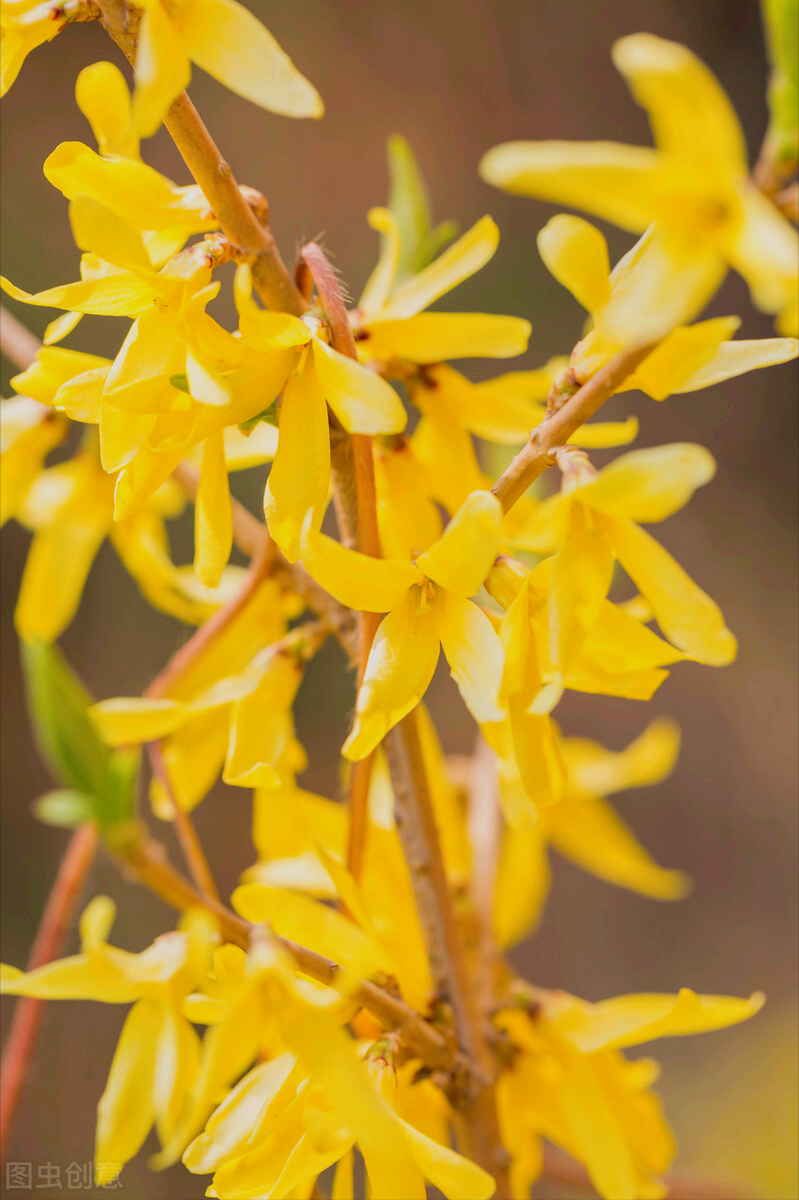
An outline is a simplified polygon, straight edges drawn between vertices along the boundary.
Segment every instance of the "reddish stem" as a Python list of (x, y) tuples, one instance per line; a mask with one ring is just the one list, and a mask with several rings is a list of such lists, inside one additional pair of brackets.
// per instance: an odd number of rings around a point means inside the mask
[[(98, 834), (96, 826), (90, 822), (77, 828), (72, 835), (61, 863), (38, 928), (27, 966), (29, 971), (53, 961), (62, 950), (81, 893), (96, 853)], [(41, 1023), (45, 1001), (37, 998), (21, 997), (18, 1001), (5, 1045), (0, 1073), (0, 1166), (4, 1161), (16, 1114)]]

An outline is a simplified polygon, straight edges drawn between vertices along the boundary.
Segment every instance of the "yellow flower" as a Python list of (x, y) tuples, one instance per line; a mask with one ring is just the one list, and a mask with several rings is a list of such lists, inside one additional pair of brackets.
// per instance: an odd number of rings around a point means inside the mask
[[(351, 1151), (356, 1144), (363, 1156), (371, 1194), (425, 1200), (425, 1179), (451, 1200), (488, 1200), (496, 1186), (490, 1175), (440, 1141), (430, 1137), (396, 1113), (397, 1075), (380, 1042), (367, 1052), (365, 1062), (359, 1059), (355, 1045), (338, 1027), (318, 1012), (308, 1021), (309, 1005), (300, 1010), (308, 1022), (308, 1040), (295, 1038), (302, 1026), (283, 1021), (295, 1054), (285, 1054), (250, 1071), (209, 1119), (206, 1129), (189, 1147), (182, 1161), (195, 1173), (214, 1172), (213, 1191), (222, 1200), (231, 1200), (258, 1195), (286, 1196), (303, 1194), (321, 1172), (339, 1162), (333, 1195), (353, 1197)], [(414, 1105), (425, 1086), (403, 1086), (403, 1102), (419, 1121)], [(428, 1096), (422, 1112), (436, 1111)], [(320, 1041), (326, 1031), (330, 1041)]]
[(300, 535), (307, 512), (311, 511), (314, 527), (319, 528), (327, 504), (330, 479), (330, 442), (328, 405), (347, 432), (366, 435), (399, 433), (408, 420), (399, 396), (385, 380), (356, 361), (347, 358), (328, 345), (326, 330), (319, 318), (311, 313), (302, 318), (259, 310), (251, 296), (249, 270), (241, 269), (237, 276), (236, 298), (239, 310), (241, 341), (256, 352), (288, 353), (290, 362), (280, 404), (278, 448), (265, 490), (264, 507), (270, 533), (290, 561), (296, 561), (300, 552)]
[(565, 786), (562, 797), (552, 805), (531, 805), (519, 781), (500, 769), (498, 778), (505, 822), (493, 904), (494, 933), (503, 948), (528, 936), (537, 923), (549, 888), (548, 846), (602, 879), (656, 899), (675, 900), (684, 896), (690, 884), (683, 872), (661, 868), (656, 864), (604, 797), (622, 790), (657, 784), (670, 773), (678, 753), (679, 733), (668, 719), (655, 719), (638, 738), (621, 752), (614, 753), (587, 738), (559, 738), (558, 747), (565, 766)]
[(53, 39), (68, 21), (68, 12), (75, 6), (68, 0), (61, 0), (55, 3), (51, 0), (3, 0), (0, 4), (0, 96), (4, 96), (15, 80), (27, 55), (38, 46)]
[(135, 67), (136, 83), (133, 104), (133, 122), (140, 135), (149, 136), (156, 132), (173, 100), (189, 85), (192, 61), (235, 93), (268, 110), (292, 117), (320, 117), (324, 111), (320, 97), (261, 23), (237, 0), (141, 0), (142, 16), (138, 37)]
[(32, 483), (38, 475), (48, 454), (67, 434), (67, 422), (30, 396), (23, 394), (0, 402), (0, 526), (19, 513)]
[[(291, 707), (303, 673), (303, 661), (318, 648), (318, 641), (308, 643), (301, 629), (276, 644), (285, 629), (286, 615), (297, 615), (297, 603), (283, 600), (276, 584), (268, 580), (222, 639), (207, 651), (200, 663), (178, 679), (163, 697), (121, 697), (98, 702), (91, 711), (103, 739), (111, 746), (138, 744), (164, 739), (163, 754), (173, 791), (180, 805), (189, 810), (203, 798), (222, 768), (223, 781), (245, 787), (278, 787), (290, 773), (304, 766), (304, 753), (295, 738)], [(158, 785), (151, 792), (155, 812), (169, 820), (171, 805)]]
[(218, 935), (211, 917), (205, 912), (193, 912), (182, 918), (179, 930), (159, 936), (145, 951), (136, 955), (109, 945), (106, 940), (115, 914), (115, 905), (106, 897), (95, 897), (81, 917), (81, 954), (51, 963), (25, 974), (4, 967), (0, 992), (46, 999), (80, 999), (133, 1005), (125, 1021), (98, 1110), (95, 1157), (107, 1177), (109, 1164), (114, 1164), (113, 1178), (139, 1150), (154, 1123), (162, 1145), (172, 1137), (186, 1097), (194, 1082), (198, 1065), (199, 1038), (183, 1012), (184, 999), (201, 983), (210, 965), (212, 944)]
[(610, 586), (614, 560), (619, 563), (647, 600), (664, 634), (682, 654), (711, 665), (722, 666), (734, 660), (737, 646), (716, 604), (697, 586), (669, 554), (638, 523), (660, 522), (683, 506), (696, 488), (710, 481), (715, 471), (715, 461), (706, 449), (689, 443), (628, 452), (597, 473), (590, 468), (567, 472), (561, 492), (540, 504), (519, 544), (540, 552), (557, 550), (552, 564), (550, 656), (560, 676), (551, 687), (551, 703), (556, 702), (565, 674), (596, 622)]
[(466, 357), (511, 357), (525, 352), (531, 329), (529, 322), (520, 318), (484, 314), (442, 313), (423, 313), (430, 304), (476, 272), (490, 260), (498, 246), (499, 232), (494, 221), (486, 215), (428, 266), (396, 285), (400, 254), (400, 233), (396, 218), (388, 209), (374, 208), (368, 214), (369, 224), (385, 236), (380, 258), (352, 316), (359, 352), (364, 360), (388, 363), (396, 359), (425, 364)]
[(539, 1137), (546, 1137), (585, 1165), (595, 1188), (605, 1200), (661, 1200), (668, 1192), (661, 1180), (677, 1152), (672, 1133), (662, 1117), (659, 1099), (649, 1090), (660, 1070), (649, 1058), (627, 1062), (619, 1051), (664, 1036), (680, 1036), (729, 1027), (756, 1014), (765, 1002), (760, 992), (747, 999), (698, 995), (686, 988), (676, 996), (647, 994), (623, 996), (593, 1004), (561, 992), (528, 992), (522, 986), (518, 1008), (501, 1011), (496, 1021), (519, 1051), (511, 1066), (499, 1076), (497, 1102), (503, 1140), (512, 1155), (513, 1197), (525, 1197), (540, 1170)]
[(502, 720), (498, 697), (503, 661), (502, 648), (487, 616), (467, 598), (478, 591), (496, 555), (500, 538), (502, 514), (498, 501), (488, 492), (472, 492), (439, 539), (412, 563), (400, 560), (376, 559), (347, 548), (320, 533), (307, 521), (303, 534), (302, 557), (308, 572), (342, 603), (353, 609), (388, 613), (377, 630), (358, 698), (354, 726), (342, 752), (353, 760), (367, 756), (391, 728), (418, 704), (429, 686), (442, 646), (453, 676), (468, 707), (478, 721)]
[(638, 283), (638, 299), (647, 313), (655, 313), (662, 303), (668, 309), (675, 294), (682, 294), (688, 307), (701, 308), (719, 284), (728, 265), (746, 278), (756, 307), (779, 316), (780, 332), (794, 337), (798, 331), (799, 241), (796, 230), (749, 180), (743, 134), (729, 100), (708, 68), (685, 47), (645, 33), (619, 39), (613, 50), (614, 62), (649, 115), (657, 150), (614, 143), (516, 142), (495, 147), (483, 158), (480, 169), (484, 180), (503, 189), (577, 207), (639, 234), (655, 221), (659, 229), (658, 245)]
[(664, 335), (660, 343), (618, 390), (640, 389), (659, 401), (673, 393), (694, 391), (751, 370), (787, 361), (798, 354), (796, 338), (778, 338), (736, 342), (728, 340), (741, 323), (737, 317), (717, 318), (686, 327), (678, 326), (686, 315), (683, 295), (678, 291), (667, 304), (660, 298), (655, 313), (645, 312), (647, 298), (638, 281), (648, 275), (651, 256), (660, 252), (656, 233), (652, 227), (610, 273), (607, 244), (601, 232), (580, 217), (561, 215), (552, 218), (538, 235), (538, 249), (550, 272), (591, 312), (592, 328), (572, 352), (571, 365), (578, 383), (584, 383), (634, 337), (646, 342)]

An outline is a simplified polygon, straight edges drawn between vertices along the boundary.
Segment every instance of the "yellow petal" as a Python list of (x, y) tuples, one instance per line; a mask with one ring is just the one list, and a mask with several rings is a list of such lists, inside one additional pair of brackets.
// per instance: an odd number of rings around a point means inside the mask
[(637, 417), (630, 415), (624, 421), (614, 422), (589, 422), (580, 427), (568, 440), (570, 444), (589, 449), (604, 449), (628, 444), (636, 438), (639, 430), (639, 423)]
[(614, 64), (624, 76), (638, 102), (647, 110), (656, 143), (664, 152), (692, 159), (705, 171), (742, 175), (747, 173), (746, 147), (742, 131), (729, 99), (711, 71), (686, 47), (650, 34), (635, 34), (616, 41), (612, 51)]
[(280, 412), (280, 429), (277, 450), (264, 493), (264, 510), (270, 533), (291, 563), (300, 556), (300, 537), (307, 514), (311, 513), (310, 525), (315, 531), (321, 524), (328, 497), (330, 470), (330, 446), (327, 408), (313, 368), (309, 363), (301, 373), (292, 375), (283, 390)]
[(109, 62), (98, 62), (81, 70), (76, 81), (76, 100), (80, 110), (90, 123), (101, 155), (111, 155), (134, 159), (138, 157), (138, 141), (132, 128), (130, 95), (125, 77), (117, 66)]
[(755, 993), (746, 1000), (734, 997), (698, 995), (685, 987), (677, 996), (652, 994), (622, 996), (585, 1006), (585, 1018), (569, 1036), (583, 1053), (591, 1053), (601, 1048), (622, 1048), (640, 1044), (663, 1036), (681, 1036), (725, 1028), (750, 1018), (762, 1008), (765, 998), (762, 993)]
[(223, 776), (225, 782), (245, 786), (274, 786), (279, 782), (278, 765), (294, 732), (290, 710), (303, 673), (295, 659), (282, 655), (276, 655), (260, 682), (250, 693), (234, 704), (231, 716), (231, 728), (229, 748)]
[(427, 577), (446, 589), (464, 597), (472, 596), (480, 589), (498, 553), (501, 535), (502, 508), (494, 495), (486, 491), (474, 491), (466, 500), (447, 526), (439, 541), (417, 558), (417, 567)]
[(80, 196), (70, 202), (70, 222), (74, 240), (80, 249), (94, 253), (104, 261), (112, 264), (120, 269), (140, 273), (146, 278), (151, 276), (152, 270), (150, 259), (140, 235), (103, 204), (84, 196)]
[(141, 136), (150, 137), (156, 132), (173, 100), (187, 87), (190, 79), (190, 61), (179, 33), (163, 6), (159, 4), (147, 4), (140, 23), (135, 64), (136, 82), (132, 110), (135, 129)]
[(414, 1160), (425, 1176), (448, 1200), (486, 1200), (494, 1194), (496, 1183), (490, 1174), (468, 1159), (420, 1132), (410, 1124), (397, 1118)]
[(737, 317), (714, 319), (674, 330), (664, 338), (661, 342), (626, 381), (623, 390), (638, 388), (657, 400), (662, 400), (674, 392), (684, 391), (686, 382), (713, 360), (723, 342), (733, 336), (740, 323)]
[(609, 804), (599, 799), (576, 802), (565, 799), (552, 808), (549, 818), (549, 837), (554, 848), (586, 870), (606, 881), (656, 899), (676, 900), (685, 896), (690, 889), (689, 878), (678, 870), (667, 870), (658, 866)]
[(28, 293), (10, 283), (7, 279), (0, 277), (0, 286), (11, 297), (22, 302), (39, 306), (64, 309), (98, 315), (123, 316), (135, 316), (151, 304), (156, 294), (153, 282), (129, 271), (113, 271), (109, 269), (108, 274), (74, 283), (62, 285), (34, 294)]
[(435, 604), (435, 616), (442, 647), (450, 667), (451, 673), (468, 708), (479, 724), (502, 720), (504, 713), (499, 704), (499, 691), (502, 679), (504, 656), (501, 643), (488, 618), (477, 605), (453, 593), (444, 591), (437, 596)]
[[(553, 663), (562, 675), (566, 675), (577, 657), (587, 636), (596, 622), (600, 608), (609, 590), (613, 572), (613, 557), (611, 547), (603, 530), (598, 528), (582, 503), (574, 502), (570, 507), (569, 520), (565, 538), (553, 561), (549, 611), (550, 617), (550, 655)], [(579, 488), (575, 495), (582, 495)]]
[(346, 607), (361, 611), (386, 612), (405, 602), (407, 590), (423, 581), (423, 576), (415, 565), (401, 561), (375, 558), (351, 549), (317, 531), (308, 523), (303, 531), (302, 542), (302, 561), (310, 575)]
[(354, 1200), (353, 1163), (353, 1157), (352, 1150), (348, 1150), (345, 1155), (341, 1158), (336, 1166), (331, 1186), (331, 1200)]
[(163, 1014), (162, 1025), (156, 1048), (156, 1060), (153, 1087), (153, 1096), (156, 1115), (156, 1125), (159, 1139), (164, 1145), (172, 1135), (189, 1090), (194, 1084), (198, 1061), (200, 1040), (193, 1028), (177, 1009), (169, 1004), (165, 1004)]
[[(98, 1105), (95, 1157), (97, 1168), (118, 1167), (112, 1178), (140, 1149), (154, 1121), (155, 1111), (153, 1096), (156, 1045), (161, 1029), (162, 1015), (158, 1005), (150, 1000), (142, 1000), (133, 1007), (126, 1020), (114, 1055), (105, 1089)], [(110, 1182), (104, 1169), (104, 1182)]]
[(42, 340), (45, 347), (53, 345), (62, 340), (75, 328), (82, 318), (82, 314), (74, 312), (65, 313), (60, 317), (56, 318), (47, 325)]
[(329, 405), (348, 432), (360, 434), (389, 434), (401, 432), (407, 422), (407, 416), (399, 396), (387, 381), (380, 376), (334, 350), (317, 337), (313, 339), (314, 362), (320, 387)]
[(174, 700), (142, 697), (116, 698), (98, 702), (89, 710), (102, 738), (108, 745), (117, 746), (140, 744), (161, 739), (175, 730), (186, 719), (186, 710), (184, 705)]
[(381, 233), (382, 239), (380, 257), (365, 286), (358, 303), (358, 310), (366, 316), (376, 313), (385, 307), (396, 277), (399, 265), (401, 250), (399, 227), (395, 216), (389, 209), (376, 207), (369, 210), (367, 217), (370, 227)]
[(412, 559), (432, 545), (441, 536), (442, 522), (439, 510), (429, 493), (426, 473), (407, 440), (399, 439), (389, 444), (374, 447), (374, 460), (378, 526), (382, 550), (387, 558)]
[(607, 243), (601, 232), (582, 218), (561, 214), (551, 219), (538, 235), (537, 242), (539, 251), (547, 268), (589, 313), (594, 313), (610, 299), (610, 266)]
[(615, 554), (624, 569), (651, 605), (657, 621), (664, 633), (673, 643), (699, 661), (718, 666), (730, 664), (737, 654), (737, 642), (725, 625), (723, 615), (713, 600), (696, 585), (673, 558), (650, 535), (630, 521), (614, 517), (611, 534)]
[(504, 444), (515, 445), (525, 441), (533, 427), (540, 423), (545, 411), (543, 406), (531, 402), (520, 388), (515, 387), (513, 383), (505, 383), (503, 377), (475, 385), (449, 366), (438, 365), (430, 368), (428, 379), (432, 387), (426, 389), (426, 409), (440, 405), (445, 399), (464, 427), (479, 437)]
[(362, 332), (359, 347), (367, 357), (383, 361), (399, 358), (422, 364), (441, 362), (445, 360), (474, 357), (512, 357), (525, 352), (532, 327), (529, 322), (520, 318), (476, 313), (436, 313), (419, 314), (406, 320), (374, 320)]
[(485, 181), (505, 190), (582, 209), (631, 231), (640, 233), (660, 214), (668, 211), (670, 195), (694, 181), (694, 177), (663, 158), (651, 149), (607, 142), (588, 143), (550, 141), (508, 143), (493, 147), (480, 162), (480, 174)]
[(635, 1166), (630, 1149), (597, 1078), (592, 1069), (591, 1060), (573, 1052), (566, 1055), (562, 1080), (558, 1089), (563, 1114), (568, 1124), (575, 1146), (575, 1154), (585, 1164), (595, 1188), (605, 1200), (635, 1200), (639, 1195)]
[(787, 335), (797, 336), (799, 329), (787, 327), (791, 319), (796, 325), (797, 297), (799, 290), (799, 232), (762, 193), (751, 185), (742, 190), (743, 218), (728, 248), (731, 264), (747, 280), (755, 306), (768, 313), (783, 314), (788, 319), (780, 330)]
[(205, 586), (214, 588), (218, 585), (232, 548), (232, 511), (228, 478), (225, 460), (223, 430), (206, 438), (203, 445), (202, 466), (198, 490), (195, 502), (195, 573)]
[(680, 740), (679, 727), (669, 718), (655, 718), (640, 735), (621, 752), (613, 752), (588, 739), (567, 737), (563, 745), (569, 776), (570, 789), (576, 788), (589, 796), (605, 796), (623, 790), (659, 783), (671, 773), (679, 752)]
[(504, 830), (496, 878), (492, 915), (492, 926), (499, 945), (504, 949), (522, 940), (534, 929), (540, 917), (544, 902), (549, 889), (550, 875), (543, 833), (538, 825), (523, 830), (508, 827)]
[(685, 506), (697, 488), (709, 482), (715, 473), (715, 460), (704, 447), (689, 443), (674, 444), (631, 451), (617, 458), (601, 471), (596, 479), (573, 493), (582, 503), (614, 516), (622, 516), (638, 522), (659, 522)]
[(749, 371), (790, 361), (797, 357), (799, 345), (796, 338), (773, 338), (722, 342), (711, 358), (678, 387), (673, 389), (677, 393), (690, 392), (714, 385)]
[(429, 611), (421, 612), (419, 591), (414, 587), (389, 613), (380, 624), (374, 640), (358, 696), (353, 729), (342, 750), (343, 754), (352, 760), (363, 758), (375, 748), (389, 730), (421, 700), (432, 678), (439, 655), (439, 637), (434, 619)]
[(194, 0), (182, 23), (183, 42), (189, 57), (211, 75), (237, 94), (270, 111), (292, 117), (321, 117), (324, 111), (321, 99), (313, 86), (298, 70), (270, 33), (247, 8), (233, 0)]
[(247, 920), (257, 924), (268, 923), (275, 933), (332, 958), (347, 969), (361, 975), (369, 975), (378, 970), (392, 971), (393, 964), (381, 947), (346, 916), (327, 905), (292, 891), (264, 887), (258, 884), (245, 884), (235, 889), (231, 901), (236, 911)]
[(496, 251), (499, 239), (499, 231), (494, 221), (488, 216), (484, 216), (428, 266), (402, 283), (395, 291), (381, 315), (387, 320), (407, 319), (415, 316), (441, 296), (472, 275), (488, 262)]

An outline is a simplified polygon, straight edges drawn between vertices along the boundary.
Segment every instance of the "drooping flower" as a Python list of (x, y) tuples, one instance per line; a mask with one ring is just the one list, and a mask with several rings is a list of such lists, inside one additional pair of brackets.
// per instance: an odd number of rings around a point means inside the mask
[(661, 303), (668, 309), (675, 294), (698, 311), (717, 288), (728, 266), (744, 275), (757, 308), (778, 315), (779, 332), (794, 337), (799, 331), (799, 236), (790, 223), (749, 179), (743, 133), (728, 98), (708, 68), (685, 47), (646, 33), (621, 38), (613, 48), (613, 61), (648, 114), (658, 149), (612, 143), (518, 142), (496, 146), (484, 156), (480, 169), (484, 180), (502, 188), (582, 209), (639, 234), (655, 221), (659, 232), (657, 250), (650, 255), (646, 277), (639, 278), (637, 299), (647, 313), (656, 313)]

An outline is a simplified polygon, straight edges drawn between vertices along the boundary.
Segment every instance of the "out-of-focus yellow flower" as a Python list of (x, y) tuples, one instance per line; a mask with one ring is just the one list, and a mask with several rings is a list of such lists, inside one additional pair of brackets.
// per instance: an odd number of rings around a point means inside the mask
[(628, 995), (592, 1004), (562, 992), (531, 992), (520, 999), (519, 1008), (502, 1010), (496, 1020), (518, 1051), (510, 1067), (498, 1077), (497, 1102), (503, 1141), (513, 1158), (511, 1172), (514, 1200), (524, 1198), (540, 1172), (539, 1138), (544, 1136), (583, 1163), (598, 1193), (607, 1200), (659, 1200), (668, 1194), (662, 1179), (677, 1152), (673, 1136), (662, 1116), (659, 1099), (649, 1090), (660, 1070), (649, 1058), (627, 1062), (619, 1051), (663, 1036), (680, 1036), (729, 1027), (756, 1014), (765, 1002), (760, 992), (747, 999), (698, 995), (686, 988), (677, 995)]
[(0, 402), (0, 526), (18, 514), (32, 484), (39, 474), (48, 454), (67, 434), (67, 422), (35, 399), (25, 394)]
[(638, 274), (636, 299), (647, 315), (671, 308), (676, 293), (689, 310), (698, 311), (716, 289), (729, 265), (746, 278), (756, 307), (779, 316), (779, 331), (793, 337), (799, 332), (799, 239), (796, 229), (749, 180), (743, 134), (729, 100), (708, 68), (684, 46), (647, 34), (637, 34), (620, 39), (613, 48), (614, 62), (649, 115), (657, 150), (614, 143), (518, 142), (496, 146), (485, 155), (480, 166), (483, 179), (504, 189), (580, 208), (639, 234), (656, 221), (659, 233), (644, 274)]
[(138, 35), (135, 66), (136, 82), (133, 104), (133, 122), (140, 135), (149, 136), (156, 132), (173, 100), (189, 85), (192, 61), (239, 95), (268, 110), (291, 117), (321, 117), (324, 105), (314, 87), (305, 79), (265, 27), (237, 0), (141, 0), (142, 17)]
[(139, 1150), (154, 1123), (162, 1145), (172, 1137), (185, 1101), (195, 1081), (198, 1067), (199, 1038), (182, 1011), (186, 997), (201, 984), (210, 966), (212, 946), (218, 935), (213, 918), (201, 910), (184, 915), (177, 931), (162, 935), (142, 953), (136, 955), (109, 945), (106, 940), (115, 914), (115, 906), (107, 897), (96, 897), (83, 913), (80, 924), (82, 951), (79, 955), (49, 963), (26, 974), (4, 967), (0, 990), (4, 994), (24, 995), (44, 999), (80, 999), (133, 1005), (125, 1021), (98, 1110), (95, 1159), (103, 1167), (106, 1184), (109, 1165), (114, 1164), (112, 1179)]
[(581, 218), (562, 214), (551, 219), (538, 236), (538, 248), (548, 269), (590, 312), (593, 326), (572, 353), (571, 364), (577, 383), (584, 383), (622, 349), (631, 335), (646, 341), (662, 336), (662, 341), (617, 390), (638, 388), (660, 401), (672, 393), (691, 392), (751, 370), (794, 359), (798, 351), (796, 338), (776, 338), (735, 342), (729, 340), (741, 323), (737, 317), (717, 318), (681, 327), (683, 296), (679, 293), (671, 297), (671, 308), (659, 301), (656, 313), (648, 314), (643, 309), (646, 300), (637, 281), (648, 273), (650, 256), (659, 252), (656, 233), (653, 226), (610, 272), (607, 244), (601, 232)]
[(354, 727), (342, 750), (352, 760), (367, 756), (391, 728), (418, 704), (429, 686), (442, 646), (453, 676), (466, 703), (479, 722), (503, 719), (498, 703), (503, 657), (500, 643), (484, 612), (467, 598), (477, 593), (497, 553), (501, 533), (502, 507), (490, 492), (474, 491), (448, 525), (440, 539), (411, 563), (401, 560), (376, 559), (347, 548), (315, 530), (308, 520), (303, 532), (302, 557), (308, 572), (342, 603), (357, 610), (388, 613), (377, 630), (357, 701)]
[(588, 467), (567, 471), (561, 492), (545, 501), (535, 510), (525, 535), (518, 543), (538, 552), (557, 551), (552, 562), (550, 658), (559, 672), (548, 693), (550, 705), (558, 699), (565, 675), (596, 621), (610, 587), (614, 558), (623, 567), (648, 602), (665, 636), (685, 655), (710, 665), (723, 666), (734, 660), (737, 645), (718, 607), (687, 575), (675, 561), (637, 522), (659, 522), (680, 509), (690, 498), (696, 488), (708, 482), (715, 472), (715, 461), (705, 448), (690, 444), (676, 444), (628, 452), (597, 473)]
[[(179, 677), (163, 697), (121, 697), (98, 702), (91, 711), (103, 739), (111, 746), (138, 744), (163, 739), (164, 758), (174, 796), (187, 810), (195, 806), (211, 787), (222, 767), (224, 782), (246, 787), (276, 787), (304, 765), (304, 752), (295, 737), (291, 706), (302, 676), (304, 660), (318, 648), (319, 640), (308, 641), (301, 629), (277, 643), (285, 631), (287, 615), (297, 615), (297, 602), (284, 600), (277, 585), (268, 580), (234, 623), (187, 675)], [(157, 813), (168, 818), (172, 805), (156, 783), (151, 794)]]
[(38, 46), (53, 39), (64, 27), (76, 5), (68, 0), (0, 0), (0, 96), (4, 96), (15, 80), (27, 55)]
[(677, 757), (679, 737), (675, 724), (666, 719), (655, 719), (639, 737), (621, 752), (612, 752), (587, 738), (559, 738), (558, 747), (565, 766), (565, 786), (562, 797), (552, 805), (532, 805), (517, 780), (500, 770), (498, 780), (505, 824), (495, 887), (493, 914), (494, 930), (500, 945), (506, 947), (528, 936), (537, 923), (549, 888), (548, 846), (604, 880), (656, 899), (675, 900), (685, 895), (690, 883), (682, 872), (659, 867), (603, 797), (622, 790), (657, 784), (669, 774)]

